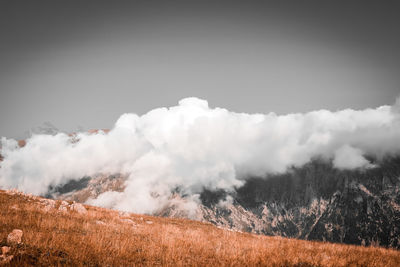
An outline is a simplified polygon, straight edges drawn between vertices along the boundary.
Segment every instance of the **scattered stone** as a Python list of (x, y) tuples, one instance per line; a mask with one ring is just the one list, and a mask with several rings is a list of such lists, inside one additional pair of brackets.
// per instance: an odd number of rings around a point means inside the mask
[(21, 244), (22, 240), (23, 231), (18, 229), (14, 229), (8, 236), (7, 239), (7, 243), (11, 245)]
[(54, 200), (50, 199), (41, 199), (40, 202), (41, 206), (42, 204), (43, 206), (42, 210), (45, 212), (48, 212), (54, 209), (55, 209), (56, 205), (56, 202)]
[(7, 193), (5, 194), (12, 195), (20, 194), (20, 193), (17, 189), (12, 189), (4, 191)]
[(147, 220), (149, 221), (146, 221), (147, 224), (153, 224), (153, 221)]
[(10, 247), (7, 246), (3, 246), (1, 249), (3, 255), (5, 255), (10, 251)]
[(95, 223), (99, 225), (106, 225), (106, 223), (102, 221), (98, 220), (97, 219)]
[(122, 222), (130, 224), (136, 225), (136, 223), (130, 219), (121, 219), (121, 223)]
[(54, 206), (54, 208), (56, 203), (55, 200), (49, 199), (41, 199), (40, 202), (42, 205), (47, 205)]
[(15, 210), (19, 210), (19, 208), (17, 204), (15, 204), (11, 206), (10, 209)]
[(86, 208), (81, 204), (79, 203), (74, 203), (70, 206), (71, 210), (75, 211), (80, 214), (86, 214), (87, 212)]
[(68, 213), (68, 210), (66, 206), (60, 206), (58, 209), (58, 211), (66, 213), (67, 211)]
[(68, 208), (69, 206), (68, 202), (64, 201), (62, 201), (58, 209), (58, 211), (65, 213), (68, 212)]

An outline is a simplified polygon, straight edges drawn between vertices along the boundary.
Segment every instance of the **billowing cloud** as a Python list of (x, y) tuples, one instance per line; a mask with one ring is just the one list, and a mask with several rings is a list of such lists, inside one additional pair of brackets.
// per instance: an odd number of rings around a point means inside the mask
[(333, 162), (333, 166), (340, 169), (346, 169), (365, 168), (369, 168), (374, 166), (363, 156), (362, 150), (354, 148), (348, 145), (344, 145), (335, 152)]
[(301, 166), (317, 156), (332, 161), (335, 167), (343, 169), (366, 168), (374, 166), (366, 157), (380, 159), (387, 155), (397, 155), (400, 151), (400, 119), (398, 103), (392, 106), (382, 106), (374, 109), (356, 110), (348, 109), (334, 112), (322, 110), (301, 114), (278, 115), (274, 113), (264, 114), (249, 114), (232, 112), (222, 108), (209, 108), (207, 101), (196, 98), (185, 98), (175, 107), (154, 109), (142, 116), (134, 114), (123, 114), (109, 133), (101, 132), (97, 134), (79, 133), (72, 137), (63, 133), (53, 135), (35, 134), (26, 140), (26, 145), (20, 149), (14, 139), (1, 138), (3, 160), (0, 169), (0, 188), (15, 188), (35, 194), (45, 194), (50, 185), (64, 184), (69, 180), (101, 173), (122, 173), (128, 175), (124, 192), (106, 192), (90, 202), (98, 205), (132, 211), (150, 213), (154, 212), (167, 202), (173, 191), (178, 189), (195, 203), (202, 188), (231, 190), (243, 184), (245, 177), (254, 175), (262, 176), (268, 173), (285, 172), (290, 166)]

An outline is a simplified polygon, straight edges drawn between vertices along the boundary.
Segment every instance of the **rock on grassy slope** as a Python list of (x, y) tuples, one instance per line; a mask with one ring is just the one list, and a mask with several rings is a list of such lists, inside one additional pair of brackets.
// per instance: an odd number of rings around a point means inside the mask
[[(0, 264), (15, 266), (55, 266), (59, 265), (76, 266), (131, 266), (135, 265), (196, 266), (252, 266), (256, 265), (273, 266), (400, 266), (400, 251), (375, 247), (368, 247), (345, 245), (322, 242), (296, 240), (279, 237), (271, 237), (225, 230), (210, 224), (191, 220), (154, 217), (121, 212), (89, 206), (75, 207), (73, 202), (48, 200), (30, 195), (25, 195), (15, 191), (0, 191), (0, 247), (10, 247), (5, 252), (8, 259)], [(7, 237), (15, 229), (20, 229), (23, 233), (21, 243), (9, 243)]]

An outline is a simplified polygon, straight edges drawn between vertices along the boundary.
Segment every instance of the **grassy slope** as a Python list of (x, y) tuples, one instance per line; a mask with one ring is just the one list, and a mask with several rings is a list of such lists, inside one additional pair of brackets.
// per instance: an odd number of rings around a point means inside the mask
[[(210, 224), (181, 219), (162, 218), (131, 214), (122, 214), (115, 211), (88, 206), (88, 214), (82, 215), (72, 211), (63, 214), (55, 209), (45, 212), (39, 202), (41, 198), (18, 194), (11, 194), (0, 190), (0, 246), (6, 245), (6, 236), (15, 228), (23, 230), (23, 244), (12, 247), (11, 252), (14, 256), (10, 264), (16, 266), (33, 265), (109, 266), (157, 265), (174, 266), (180, 265), (203, 266), (244, 266), (248, 265), (289, 266), (400, 266), (400, 251), (370, 247), (364, 247), (305, 241), (275, 237), (270, 237), (236, 232), (220, 229)], [(61, 203), (57, 202), (56, 208)]]

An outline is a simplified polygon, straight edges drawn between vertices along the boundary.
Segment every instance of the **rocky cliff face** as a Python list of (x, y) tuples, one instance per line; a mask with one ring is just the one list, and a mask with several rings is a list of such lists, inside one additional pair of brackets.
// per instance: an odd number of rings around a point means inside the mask
[[(210, 222), (218, 226), (234, 230), (311, 240), (318, 240), (361, 245), (378, 245), (388, 247), (400, 248), (400, 157), (386, 159), (378, 163), (377, 167), (365, 170), (344, 171), (333, 168), (331, 164), (322, 160), (316, 160), (303, 166), (290, 169), (285, 174), (269, 175), (265, 177), (247, 177), (244, 185), (233, 192), (213, 191), (205, 189), (200, 196), (201, 203), (195, 211), (189, 212), (185, 211), (182, 204), (186, 199), (176, 194), (172, 197), (172, 201), (155, 215), (174, 217), (188, 217)], [(51, 190), (53, 197), (84, 202), (89, 197), (93, 198), (102, 192), (110, 190), (123, 191), (124, 176), (119, 175), (101, 176), (87, 177), (78, 182), (74, 182)]]
[[(300, 168), (293, 168), (288, 173), (281, 175), (272, 175), (266, 178), (250, 178), (243, 187), (239, 188), (232, 194), (205, 191), (201, 212), (203, 219), (218, 225), (228, 227), (236, 230), (273, 235), (312, 240), (319, 240), (352, 244), (375, 245), (400, 248), (400, 158), (391, 158), (380, 163), (378, 167), (366, 170), (342, 171), (335, 169), (328, 163), (317, 160)], [(232, 199), (224, 203), (223, 199)]]

